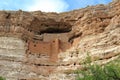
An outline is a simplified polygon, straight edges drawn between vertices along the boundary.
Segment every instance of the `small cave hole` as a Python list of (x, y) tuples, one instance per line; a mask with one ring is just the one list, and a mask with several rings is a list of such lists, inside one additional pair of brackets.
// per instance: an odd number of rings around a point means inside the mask
[(74, 63), (74, 67), (76, 64), (77, 63)]

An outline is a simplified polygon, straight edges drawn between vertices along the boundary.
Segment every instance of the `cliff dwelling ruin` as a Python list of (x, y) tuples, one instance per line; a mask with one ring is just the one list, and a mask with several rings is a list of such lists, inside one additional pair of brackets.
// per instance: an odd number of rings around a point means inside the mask
[(69, 72), (80, 69), (84, 66), (84, 60), (89, 56), (85, 54), (89, 53), (94, 62), (99, 62), (102, 66), (111, 60), (115, 59), (119, 56), (120, 52), (120, 5), (120, 0), (115, 0), (118, 2), (113, 2), (108, 5), (102, 5), (90, 6), (85, 8), (62, 13), (53, 13), (55, 12), (47, 13), (39, 11), (29, 12), (28, 12), (20, 10), (18, 11), (0, 11), (0, 76), (2, 76), (6, 78), (6, 80), (55, 80), (63, 80), (63, 76), (64, 77), (68, 80), (75, 80), (74, 78), (73, 71), (70, 75)]
[[(50, 57), (50, 60), (54, 61), (52, 60), (57, 61), (57, 59), (58, 53), (63, 52), (71, 47), (71, 43), (68, 42), (66, 38), (65, 40), (66, 36), (60, 36), (62, 35), (66, 35), (64, 34), (44, 34), (43, 37), (43, 41), (37, 40), (32, 41), (28, 41), (28, 49), (27, 53), (30, 54), (28, 53), (35, 54), (44, 55), (45, 57), (45, 55)], [(63, 41), (62, 39), (63, 37)]]
[[(27, 72), (31, 73), (32, 72), (36, 72), (34, 73), (46, 75), (52, 72), (55, 67), (56, 67), (58, 59), (58, 54), (61, 52), (63, 52), (70, 48), (72, 44), (69, 42), (69, 38), (68, 35), (72, 28), (71, 24), (67, 23), (63, 21), (55, 21), (54, 19), (48, 18), (36, 18), (34, 14), (34, 17), (33, 14), (27, 12), (21, 11), (0, 11), (0, 51), (0, 55), (5, 58), (5, 62), (7, 58), (8, 59), (12, 59), (10, 60), (14, 62), (10, 62), (8, 61), (9, 64), (13, 64), (18, 62), (20, 63), (16, 65), (16, 69), (19, 70), (19, 68), (17, 67), (21, 66), (20, 68), (21, 70), (16, 73), (16, 74), (20, 75), (20, 73), (22, 73), (20, 79), (24, 79), (25, 78), (24, 74), (27, 74)], [(12, 70), (8, 70), (11, 71), (15, 72), (14, 71), (12, 67), (14, 67), (14, 65), (12, 65), (8, 68)], [(7, 71), (3, 69), (4, 72), (6, 72), (6, 77), (9, 76), (9, 72), (8, 74)], [(23, 67), (24, 65), (24, 69), (22, 69), (22, 65)], [(14, 77), (18, 79), (18, 77), (14, 76)], [(8, 56), (8, 57), (6, 56), (7, 54)], [(3, 64), (4, 66), (6, 65), (4, 64)], [(0, 74), (3, 75), (3, 73)], [(3, 50), (4, 49), (6, 50)]]
[[(41, 19), (33, 18), (30, 14), (28, 15), (32, 17), (30, 17), (28, 18), (27, 12), (19, 11), (15, 12), (1, 12), (1, 16), (0, 16), (2, 20), (0, 22), (0, 31), (1, 35), (4, 34), (2, 35), (6, 34), (7, 36), (11, 35), (19, 37), (26, 42), (27, 47), (26, 54), (40, 54), (45, 55), (50, 57), (50, 60), (52, 60), (56, 61), (58, 53), (62, 52), (71, 47), (71, 43), (68, 42), (69, 38), (68, 39), (68, 34), (71, 30), (71, 25), (62, 21), (61, 22), (57, 22), (52, 19)], [(25, 23), (24, 20), (24, 19), (26, 19)], [(18, 17), (13, 17), (16, 16)]]

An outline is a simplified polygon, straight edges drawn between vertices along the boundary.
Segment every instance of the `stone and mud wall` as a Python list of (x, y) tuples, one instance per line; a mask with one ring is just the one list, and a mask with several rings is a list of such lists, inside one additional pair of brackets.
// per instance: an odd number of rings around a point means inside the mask
[(50, 61), (53, 60), (54, 62), (58, 60), (57, 59), (58, 53), (65, 51), (65, 50), (70, 48), (71, 46), (71, 44), (67, 42), (62, 42), (58, 39), (55, 39), (55, 40), (47, 42), (40, 41), (36, 40), (37, 41), (33, 40), (35, 41), (28, 41), (28, 45), (27, 54), (29, 55), (30, 54), (34, 54), (45, 55), (50, 57), (49, 61), (50, 59)]

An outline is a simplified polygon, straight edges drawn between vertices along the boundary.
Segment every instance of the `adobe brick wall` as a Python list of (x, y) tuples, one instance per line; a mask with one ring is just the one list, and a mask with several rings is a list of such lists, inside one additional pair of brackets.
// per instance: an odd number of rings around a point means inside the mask
[(51, 51), (51, 43), (47, 42), (37, 41), (29, 41), (28, 44), (28, 50), (32, 53), (41, 54), (45, 54), (50, 55)]
[(59, 39), (56, 39), (52, 41), (51, 56), (50, 57), (51, 62), (52, 61), (57, 61), (57, 58), (59, 57), (57, 57), (59, 52), (61, 52), (59, 50), (60, 46), (59, 48), (60, 44), (60, 43)]
[(60, 34), (56, 33), (50, 33), (52, 34), (48, 33), (44, 33), (43, 36), (43, 41), (47, 42), (51, 41), (55, 39), (58, 39), (63, 42), (68, 42), (68, 33), (58, 33)]
[(60, 49), (63, 53), (64, 52), (72, 46), (72, 44), (68, 42), (61, 42), (60, 40)]
[(62, 42), (58, 39), (55, 39), (55, 40), (48, 42), (41, 41), (35, 40), (37, 41), (33, 40), (35, 41), (29, 41), (28, 44), (28, 51), (29, 53), (27, 54), (44, 54), (51, 57), (50, 58), (49, 60), (54, 62), (57, 61), (58, 57), (58, 54), (61, 52), (65, 51), (65, 50), (70, 48), (71, 46), (71, 44), (67, 42)]

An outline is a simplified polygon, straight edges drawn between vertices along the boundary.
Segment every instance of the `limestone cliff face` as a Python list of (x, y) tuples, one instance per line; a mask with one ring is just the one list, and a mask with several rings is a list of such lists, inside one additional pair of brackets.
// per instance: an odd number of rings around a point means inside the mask
[[(92, 57), (93, 62), (95, 62), (99, 64), (105, 64), (117, 58), (120, 58), (118, 57), (120, 54), (120, 14), (119, 10), (120, 6), (119, 7), (120, 1), (118, 0), (116, 1), (114, 1), (108, 5), (101, 5), (89, 7), (81, 10), (82, 11), (86, 10), (86, 11), (82, 17), (79, 17), (81, 18), (77, 20), (73, 27), (73, 30), (74, 36), (78, 34), (78, 33), (82, 33), (81, 34), (79, 37), (75, 37), (73, 40), (73, 44), (76, 45), (64, 53), (62, 53), (59, 55), (60, 61), (62, 66), (60, 66), (59, 65), (58, 70), (71, 70), (82, 69), (82, 64), (83, 66), (84, 61), (88, 55)], [(78, 11), (80, 11), (79, 9)]]
[(73, 74), (68, 74), (70, 75), (63, 73), (66, 71), (80, 69), (82, 69), (83, 62), (87, 55), (88, 54), (91, 56), (92, 60), (98, 63), (99, 64), (105, 64), (110, 61), (116, 59), (120, 54), (120, 1), (118, 0), (114, 0), (113, 2), (107, 5), (102, 5), (92, 6), (81, 9), (63, 13), (44, 13), (39, 11), (31, 12), (27, 12), (19, 10), (20, 11), (0, 11), (0, 75), (5, 77), (9, 80), (21, 80), (25, 79), (26, 80), (33, 79), (42, 80), (40, 79), (47, 80), (51, 80), (49, 79), (56, 80), (60, 80), (64, 78), (66, 80), (75, 80), (75, 75)]
[(27, 73), (24, 72), (27, 72), (23, 69), (24, 67), (23, 60), (25, 56), (25, 50), (26, 50), (24, 42), (20, 39), (19, 38), (9, 37), (0, 37), (0, 74), (1, 76), (5, 76), (7, 79), (12, 80), (16, 80), (21, 76), (23, 76)]

